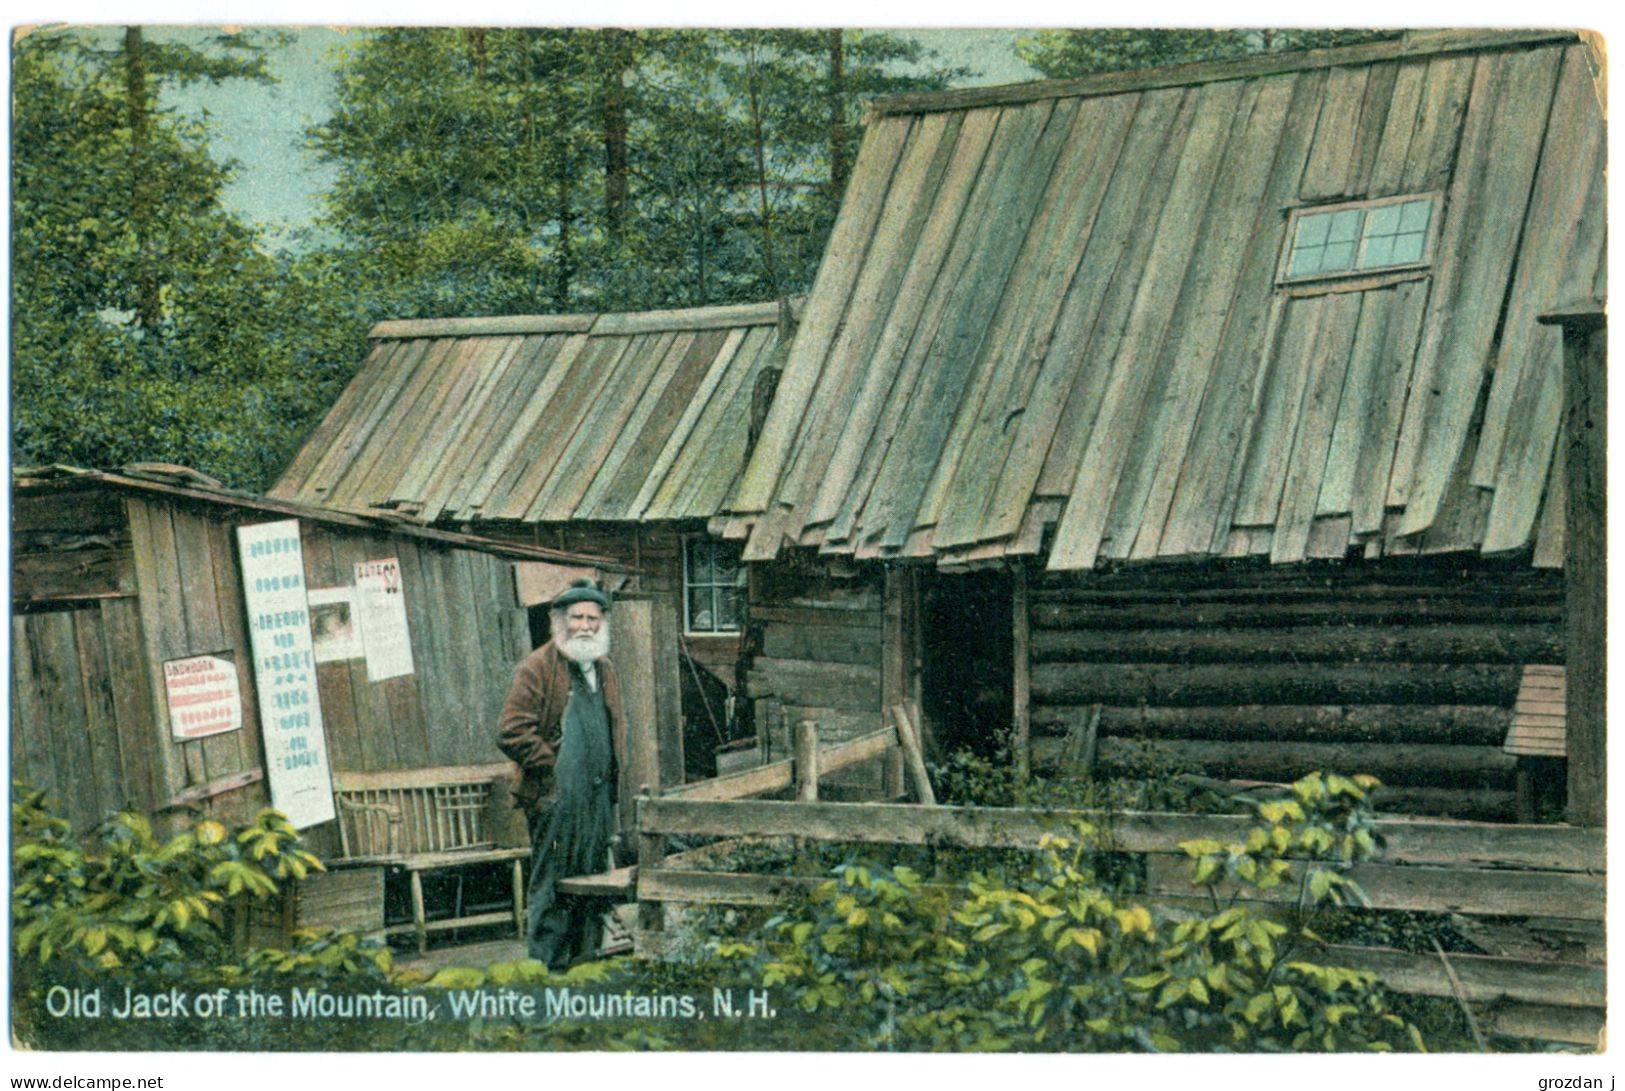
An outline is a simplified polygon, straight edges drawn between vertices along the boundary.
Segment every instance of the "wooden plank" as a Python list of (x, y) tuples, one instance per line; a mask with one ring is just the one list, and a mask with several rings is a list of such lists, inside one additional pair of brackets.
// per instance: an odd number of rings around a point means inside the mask
[(1280, 302), (1282, 312), (1279, 341), (1265, 346), (1266, 359), (1260, 408), (1244, 462), (1245, 467), (1230, 524), (1238, 526), (1266, 526), (1276, 524), (1293, 437), (1314, 358), (1313, 347), (1319, 338), (1321, 324), (1327, 314), (1333, 297)]
[[(951, 437), (968, 433), (987, 372), (981, 364), (989, 328), (1061, 146), (1064, 128), (1052, 125), (1053, 103), (1039, 103), (1001, 114), (981, 171), (958, 211), (959, 229), (938, 274), (933, 296), (942, 302), (933, 324), (918, 326), (915, 340), (926, 361), (876, 479), (864, 516), (886, 546), (901, 546), (914, 528), (936, 522), (935, 505), (961, 453)], [(816, 473), (818, 466), (809, 463), (805, 472)]]
[(77, 611), (48, 611), (30, 616), (29, 637), (33, 641), (31, 677), (37, 687), (42, 729), (54, 774), (52, 786), (61, 799), (68, 819), (81, 830), (103, 819), (93, 774), (95, 765), (74, 630)]
[(1029, 573), (1025, 566), (1018, 564), (1012, 572), (1012, 691), (1011, 750), (1018, 779), (1025, 780), (1030, 766), (1030, 678), (1032, 658), (1030, 615)]
[(492, 389), (523, 343), (516, 337), (504, 338), (468, 338), (460, 341), (451, 372), (437, 387), (433, 406), (419, 411), (427, 426), (414, 446), (401, 452), (410, 455), (409, 463), (386, 498), (397, 505), (425, 509), (433, 503), (436, 480), (443, 480), (447, 472), (465, 473), (469, 465), (448, 457), (450, 451), (465, 440)]
[(159, 797), (166, 798), (203, 779), (201, 761), (188, 761), (187, 747), (172, 740), (162, 662), (187, 655), (182, 605), (178, 600), (179, 583), (173, 529), (167, 504), (161, 497), (155, 503), (131, 497), (128, 508), (140, 595), (138, 599), (144, 647), (139, 651), (146, 661), (154, 713), (154, 733), (148, 744), (157, 752), (162, 778), (157, 785)]
[(483, 344), (471, 367), (475, 373), (474, 386), (438, 434), (433, 451), (426, 450), (413, 480), (402, 482), (400, 499), (417, 507), (420, 519), (433, 522), (449, 505), (453, 495), (465, 493), (471, 477), (487, 464), (480, 456), (481, 448), (491, 449), (506, 432), (505, 421), (517, 413), (521, 403), (515, 392), (523, 371), (516, 363), (525, 348), (525, 339), (515, 336), (490, 345)]
[[(329, 754), (329, 764), (336, 779), (340, 771), (367, 767), (368, 763), (364, 756), (357, 718), (352, 667), (353, 659), (316, 664), (315, 669), (323, 723)], [(354, 574), (335, 560), (334, 535), (323, 527), (314, 533), (303, 533), (301, 543), (308, 589), (319, 589), (351, 585)]]
[(1397, 61), (1370, 67), (1358, 118), (1357, 136), (1348, 161), (1344, 193), (1361, 194), (1372, 192), (1372, 176), (1385, 133), (1389, 112), (1394, 103), (1400, 65)]
[(502, 761), (450, 766), (424, 766), (390, 770), (335, 770), (333, 775), (334, 791), (360, 792), (394, 788), (424, 789), (442, 785), (484, 784), (509, 778), (514, 770), (511, 762)]
[[(158, 804), (163, 773), (157, 755), (168, 726), (158, 725), (138, 604), (132, 600), (99, 603), (103, 624), (104, 656), (109, 666), (119, 742), (120, 780), (128, 800), (139, 809), (150, 811)], [(248, 691), (244, 696), (244, 724), (257, 716)]]
[(1349, 183), (1361, 121), (1361, 108), (1371, 70), (1366, 66), (1334, 68), (1328, 73), (1314, 140), (1299, 187), (1299, 197), (1307, 202), (1346, 198), (1350, 195)]
[[(883, 197), (913, 126), (906, 120), (873, 126), (862, 143), (848, 187), (851, 199), (844, 202), (829, 240), (801, 325), (763, 429), (733, 505), (738, 512), (766, 512), (826, 362), (826, 353), (876, 234), (875, 226), (883, 207)], [(776, 553), (777, 542), (765, 543)]]
[(1303, 403), (1298, 410), (1295, 434), (1291, 447), (1271, 549), (1271, 564), (1296, 562), (1304, 558), (1318, 498), (1326, 475), (1326, 463), (1344, 381), (1359, 322), (1362, 295), (1348, 294), (1328, 298), (1313, 352)]
[[(742, 329), (729, 330), (711, 361), (686, 399), (677, 399), (653, 401), (628, 430), (629, 442), (616, 449), (620, 460), (613, 466), (606, 464), (605, 472), (582, 500), (582, 509), (595, 513), (620, 510), (632, 518), (639, 518), (686, 446), (688, 438), (725, 375), (729, 373), (747, 333)], [(681, 411), (672, 423), (671, 414)]]
[(305, 438), (291, 462), (267, 492), (274, 497), (319, 500), (326, 493), (317, 483), (317, 472), (323, 462), (336, 457), (333, 448), (346, 428), (367, 405), (376, 404), (383, 395), (383, 387), (392, 373), (391, 360), (398, 350), (398, 345), (374, 343), (359, 368), (309, 436)]
[[(1170, 739), (1157, 739), (1156, 745), (1176, 767), (1198, 769), (1203, 775), (1227, 779), (1292, 781), (1316, 770), (1368, 774), (1394, 785), (1506, 789), (1512, 786), (1517, 761), (1498, 746), (1429, 743), (1305, 742), (1277, 739), (1255, 741)], [(1106, 737), (1099, 740), (1098, 758), (1100, 767), (1121, 774), (1144, 765), (1145, 745), (1141, 740)]]
[(1351, 483), (1350, 502), (1354, 534), (1377, 534), (1383, 529), (1392, 462), (1406, 403), (1429, 292), (1427, 283), (1410, 283), (1396, 287), (1373, 376), (1372, 387), (1360, 426), (1361, 437)]
[(596, 336), (641, 334), (674, 331), (702, 331), (730, 330), (745, 326), (771, 326), (777, 324), (780, 316), (778, 302), (735, 304), (708, 307), (607, 314), (599, 316), (591, 330)]
[(1373, 400), (1379, 396), (1379, 367), (1389, 324), (1396, 314), (1397, 292), (1390, 290), (1365, 292), (1362, 297), (1357, 328), (1353, 342), (1326, 453), (1324, 475), (1314, 510), (1316, 516), (1338, 515), (1352, 512), (1355, 480), (1362, 448), (1367, 438), (1368, 420)]
[[(937, 142), (941, 152), (928, 165), (919, 203), (914, 206), (903, 229), (918, 236), (900, 236), (884, 254), (894, 266), (907, 261), (895, 290), (852, 412), (869, 414), (871, 401), (882, 400), (860, 463), (836, 510), (828, 533), (835, 539), (877, 539), (889, 521), (880, 508), (886, 499), (884, 478), (911, 414), (930, 385), (933, 351), (942, 351), (937, 340), (957, 277), (968, 257), (961, 225), (969, 223), (964, 210), (985, 190), (981, 172), (993, 156), (1003, 116), (996, 112), (982, 112), (947, 121)], [(920, 122), (922, 138), (935, 135)], [(877, 266), (876, 275), (883, 275), (887, 267)]]
[(516, 456), (540, 438), (534, 434), (538, 423), (577, 358), (590, 342), (584, 335), (569, 336), (527, 339), (514, 368), (521, 376), (513, 395), (520, 408), (517, 414), (504, 420), (504, 431), (493, 451), (481, 457), (483, 470), (475, 476), (469, 489), (460, 499), (458, 510), (470, 517), (488, 514), (487, 507), (500, 507), (513, 485), (528, 467), (527, 461)]
[[(760, 800), (722, 802), (702, 801), (672, 795), (641, 801), (642, 829), (683, 836), (794, 836), (828, 841), (989, 847), (1036, 848), (1042, 838), (1082, 820), (1106, 828), (1115, 851), (1166, 854), (1189, 865), (1179, 842), (1208, 838), (1225, 842), (1242, 839), (1255, 820), (1245, 816), (1167, 814), (1151, 812), (1103, 812), (1040, 808), (921, 807), (915, 804), (875, 803), (802, 803)], [(1437, 865), (1458, 868), (1530, 868), (1541, 872), (1600, 873), (1604, 857), (1603, 831), (1556, 825), (1525, 825), (1386, 818), (1375, 823), (1384, 844), (1384, 859), (1390, 866)]]
[[(347, 662), (351, 675), (351, 685), (354, 702), (356, 733), (365, 769), (386, 769), (433, 760), (431, 752), (423, 749), (413, 761), (413, 750), (401, 751), (390, 706), (379, 684), (369, 681), (365, 656)], [(376, 549), (374, 540), (354, 535), (334, 536), (331, 543), (335, 574), (346, 574), (348, 582), (353, 583), (355, 563), (391, 555)], [(418, 551), (402, 550), (395, 554), (402, 563), (403, 588), (411, 579), (410, 561), (407, 555)], [(414, 644), (414, 664), (419, 668), (419, 648)], [(446, 687), (432, 687), (431, 692), (444, 691)], [(407, 594), (409, 612), (412, 597)]]
[(364, 480), (366, 473), (378, 467), (364, 453), (373, 449), (375, 436), (388, 433), (398, 422), (397, 417), (403, 402), (410, 404), (414, 394), (427, 380), (437, 362), (449, 348), (449, 342), (417, 341), (397, 345), (387, 359), (386, 379), (367, 392), (367, 402), (360, 405), (316, 467), (301, 494), (338, 506), (341, 497), (354, 494), (354, 483)]
[(1394, 663), (1303, 667), (1277, 663), (1233, 665), (1035, 663), (1032, 682), (1034, 699), (1059, 703), (1144, 703), (1165, 706), (1261, 703), (1314, 704), (1327, 703), (1511, 704), (1517, 689), (1517, 667), (1467, 664)]
[(1163, 556), (1201, 555), (1221, 550), (1229, 536), (1235, 502), (1277, 332), (1279, 306), (1271, 287), (1283, 229), (1279, 209), (1296, 196), (1298, 182), (1311, 145), (1325, 74), (1307, 73), (1291, 80), (1291, 100), (1268, 174), (1251, 217), (1251, 235), (1236, 279), (1236, 293), (1218, 345), (1211, 375), (1157, 547)]
[(508, 357), (482, 411), (466, 425), (458, 445), (448, 452), (445, 465), (426, 489), (425, 504), (418, 517), (430, 521), (443, 518), (468, 517), (476, 505), (483, 501), (491, 483), (507, 465), (498, 461), (504, 448), (509, 449), (530, 410), (536, 389), (546, 381), (547, 364), (555, 359), (568, 338), (533, 335), (515, 338), (513, 353)]
[(589, 314), (569, 315), (493, 316), (429, 319), (389, 320), (374, 324), (368, 336), (375, 341), (394, 339), (419, 339), (563, 333), (582, 333), (592, 328), (600, 316)]
[[(1166, 200), (1157, 211), (1155, 239), (1133, 299), (1121, 345), (1113, 357), (1111, 377), (1104, 392), (1103, 401), (1069, 491), (1070, 501), (1057, 527), (1051, 549), (1050, 568), (1092, 568), (1110, 524), (1113, 496), (1118, 491), (1148, 393), (1158, 375), (1157, 354), (1169, 323), (1168, 300), (1183, 283), (1195, 251), (1197, 235), (1189, 226), (1206, 206), (1221, 159), (1225, 121), (1234, 112), (1239, 86), (1210, 94), (1198, 95), (1188, 113), (1189, 136), (1183, 143)], [(1129, 552), (1120, 543), (1125, 534), (1113, 540), (1113, 551)]]
[[(1412, 535), (1432, 524), (1449, 475), (1459, 458), (1481, 385), (1483, 365), (1495, 331), (1493, 317), (1506, 290), (1538, 159), (1540, 134), (1553, 93), (1561, 50), (1541, 50), (1482, 59), (1458, 154), (1459, 167), (1447, 199), (1448, 214), (1436, 251), (1441, 257), (1436, 282), (1437, 300), (1417, 364), (1417, 374), (1395, 457), (1388, 502), (1406, 507), (1398, 532)], [(1488, 300), (1489, 314), (1473, 302)]]
[(888, 225), (886, 236), (864, 264), (850, 309), (832, 347), (833, 360), (872, 360), (869, 367), (856, 369), (854, 394), (845, 411), (847, 441), (834, 446), (809, 511), (808, 522), (817, 525), (836, 520), (840, 537), (849, 532), (855, 491), (868, 491), (860, 470), (872, 461), (873, 447), (887, 442), (881, 427), (909, 337), (926, 301), (925, 287), (938, 265), (949, 235), (943, 228), (955, 220), (950, 213), (931, 218), (932, 209), (954, 207), (953, 192), (968, 179), (965, 164), (979, 159), (992, 131), (992, 115), (984, 115), (966, 132), (966, 143), (961, 145), (961, 117), (941, 115), (922, 119), (915, 128), (887, 192), (879, 221)]
[(1217, 741), (1231, 739), (1290, 739), (1311, 742), (1351, 741), (1472, 744), (1497, 747), (1505, 738), (1512, 721), (1512, 711), (1501, 706), (1445, 705), (1255, 705), (1172, 707), (1132, 705), (1104, 706), (1069, 705), (1035, 705), (1032, 715), (1035, 735), (1053, 735), (1066, 731), (1087, 708), (1100, 707), (1099, 732), (1103, 735), (1149, 739), (1184, 738)]
[(1094, 96), (1223, 80), (1236, 80), (1342, 66), (1351, 66), (1432, 54), (1467, 53), (1490, 49), (1510, 49), (1547, 42), (1560, 43), (1574, 40), (1570, 32), (1502, 31), (1484, 30), (1446, 32), (1364, 44), (1293, 52), (1259, 54), (1243, 58), (1103, 73), (1069, 79), (1026, 82), (992, 87), (963, 88), (950, 91), (902, 93), (879, 99), (870, 104), (871, 111), (881, 118), (946, 110), (961, 110), (1020, 104), (1042, 97)]
[[(223, 622), (215, 570), (217, 560), (225, 562), (236, 572), (237, 567), (231, 554), (219, 559), (213, 553), (214, 536), (210, 533), (209, 520), (189, 509), (174, 507), (171, 512), (186, 642), (191, 654), (224, 653), (241, 662), (250, 661), (251, 655), (237, 656), (235, 643), (228, 635)], [(211, 780), (241, 772), (258, 763), (256, 755), (244, 754), (241, 731), (204, 737), (195, 747), (201, 751), (205, 779)]]
[[(1231, 663), (1260, 662), (1361, 662), (1506, 663), (1522, 665), (1532, 658), (1561, 658), (1564, 639), (1560, 622), (1549, 623), (1512, 626), (1494, 623), (1396, 626), (1354, 625), (1270, 627), (1217, 632), (1213, 627), (1159, 628), (1138, 631), (1041, 629), (1032, 636), (1033, 661)], [(1530, 693), (1526, 680), (1519, 695)]]
[(122, 809), (130, 798), (122, 782), (117, 715), (112, 692), (112, 675), (106, 656), (106, 645), (99, 608), (72, 611), (73, 633), (79, 675), (83, 688), (82, 702), (85, 712), (85, 728), (90, 750), (90, 765), (80, 773), (93, 785), (96, 814), (107, 814)]
[(37, 601), (133, 594), (136, 588), (133, 558), (127, 545), (111, 547), (14, 554), (12, 561), (12, 601)]
[(1563, 415), (1563, 367), (1561, 337), (1555, 330), (1543, 329), (1538, 344), (1530, 346), (1530, 353), (1540, 358), (1532, 363), (1527, 392), (1522, 391), (1515, 426), (1504, 444), (1482, 548), (1487, 553), (1520, 549), (1531, 542), (1543, 493), (1555, 465), (1561, 466), (1554, 456)]
[[(1130, 465), (1141, 465), (1140, 482), (1126, 504), (1120, 488), (1118, 503), (1107, 532), (1114, 542), (1113, 553), (1125, 548), (1134, 559), (1158, 556), (1178, 484), (1211, 384), (1226, 330), (1238, 310), (1257, 312), (1267, 289), (1268, 263), (1250, 269), (1261, 214), (1259, 193), (1267, 193), (1278, 152), (1285, 138), (1285, 119), (1295, 91), (1290, 80), (1271, 80), (1238, 108), (1237, 127), (1229, 142), (1198, 244), (1199, 256), (1191, 265), (1164, 351), (1172, 365), (1162, 389), (1161, 412), (1156, 424), (1142, 430), (1142, 447), (1130, 456)], [(1212, 267), (1237, 269), (1236, 276), (1212, 276)]]
[[(702, 491), (720, 497), (720, 490), (707, 486), (712, 477), (721, 477), (730, 481), (743, 468), (745, 435), (740, 426), (748, 426), (748, 416), (737, 416), (738, 399), (743, 389), (749, 397), (745, 382), (751, 375), (750, 368), (736, 367), (726, 372), (720, 386), (712, 390), (713, 402), (699, 418), (660, 486), (652, 495), (644, 518), (681, 518), (716, 514), (717, 507), (697, 505), (696, 500)], [(772, 335), (770, 330), (752, 331), (747, 351), (753, 356), (760, 354), (760, 348)]]
[[(261, 727), (258, 717), (257, 687), (240, 568), (232, 524), (224, 519), (204, 518), (201, 523), (213, 569), (215, 602), (219, 616), (224, 648), (230, 649), (238, 670), (238, 687), (244, 710), (242, 729), (233, 734), (237, 746), (236, 769), (245, 770), (259, 767), (263, 751)], [(308, 528), (301, 533), (308, 536)]]
[(1536, 323), (1538, 313), (1562, 302), (1550, 294), (1551, 270), (1570, 260), (1569, 250), (1587, 209), (1587, 197), (1593, 177), (1602, 169), (1603, 124), (1586, 107), (1595, 97), (1591, 76), (1581, 50), (1566, 51), (1531, 196), (1494, 368), (1495, 372), (1471, 477), (1473, 485), (1496, 487), (1503, 444), (1531, 428), (1556, 427), (1532, 411), (1531, 401), (1540, 406), (1545, 399), (1533, 393), (1545, 387), (1538, 377), (1559, 358), (1561, 331)]
[(45, 718), (40, 699), (40, 687), (35, 666), (35, 615), (13, 613), (11, 620), (11, 657), (10, 722), (12, 734), (10, 742), (11, 776), (33, 787), (55, 794), (56, 776)]
[[(1373, 904), (1383, 908), (1435, 913), (1463, 913), (1490, 916), (1525, 916), (1545, 913), (1578, 919), (1603, 919), (1604, 887), (1601, 877), (1569, 873), (1539, 873), (1360, 863), (1343, 873), (1361, 885)], [(1149, 856), (1146, 862), (1146, 891), (1154, 894), (1190, 892), (1191, 861), (1170, 857)], [(1241, 902), (1289, 902), (1297, 899), (1297, 887), (1280, 887), (1267, 891), (1237, 888), (1224, 882), (1216, 888), (1222, 903), (1234, 896)]]
[(1601, 1008), (1560, 1007), (1547, 1004), (1502, 1003), (1486, 1014), (1484, 1028), (1494, 1034), (1543, 1042), (1559, 1042), (1582, 1046), (1601, 1051), (1605, 1041), (1605, 1011)]

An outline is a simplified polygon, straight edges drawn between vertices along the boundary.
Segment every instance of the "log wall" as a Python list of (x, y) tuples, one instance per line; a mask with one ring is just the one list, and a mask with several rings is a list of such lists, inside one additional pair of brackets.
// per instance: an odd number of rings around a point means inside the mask
[(1563, 587), (1561, 575), (1520, 564), (1425, 558), (1408, 561), (1269, 569), (1250, 564), (1044, 577), (1031, 594), (1031, 727), (1035, 765), (1083, 751), (1092, 724), (1098, 765), (1106, 771), (1127, 771), (1154, 754), (1210, 776), (1287, 782), (1314, 769), (1372, 773), (1385, 781), (1384, 810), (1504, 820), (1515, 817), (1515, 759), (1501, 752), (1523, 664), (1564, 662)]
[[(768, 760), (793, 757), (795, 724), (807, 718), (819, 722), (819, 739), (827, 746), (878, 730), (884, 723), (881, 698), (882, 598), (881, 572), (877, 569), (841, 574), (804, 560), (776, 565), (758, 577), (750, 599), (747, 642), (755, 652), (746, 669), (747, 696), (754, 700), (758, 733), (765, 741)], [(866, 768), (835, 778), (837, 784), (867, 785), (879, 772)]]

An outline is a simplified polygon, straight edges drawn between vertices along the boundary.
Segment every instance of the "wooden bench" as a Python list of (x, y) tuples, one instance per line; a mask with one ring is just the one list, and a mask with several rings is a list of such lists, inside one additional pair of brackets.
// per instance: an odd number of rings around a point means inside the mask
[[(413, 923), (385, 929), (386, 933), (413, 929), (420, 954), (426, 952), (428, 931), (511, 922), (520, 938), (525, 935), (523, 862), (529, 855), (522, 827), (509, 802), (508, 789), (513, 766), (507, 761), (482, 765), (362, 772), (335, 772), (333, 779), (342, 854), (331, 866), (387, 866), (403, 868), (410, 876)], [(512, 869), (512, 910), (508, 912), (481, 913), (428, 922), (421, 879), (424, 872), (490, 862), (509, 862)]]

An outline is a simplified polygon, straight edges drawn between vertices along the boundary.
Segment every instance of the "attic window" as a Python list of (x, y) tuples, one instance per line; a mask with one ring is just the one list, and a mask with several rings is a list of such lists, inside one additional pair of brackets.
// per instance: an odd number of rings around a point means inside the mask
[(746, 572), (740, 561), (741, 543), (691, 536), (685, 542), (684, 563), (685, 629), (690, 634), (734, 633), (739, 631), (743, 612)]
[(1292, 282), (1365, 273), (1418, 268), (1430, 264), (1437, 223), (1437, 195), (1408, 196), (1294, 210), (1288, 226), (1288, 248), (1282, 259), (1280, 281)]

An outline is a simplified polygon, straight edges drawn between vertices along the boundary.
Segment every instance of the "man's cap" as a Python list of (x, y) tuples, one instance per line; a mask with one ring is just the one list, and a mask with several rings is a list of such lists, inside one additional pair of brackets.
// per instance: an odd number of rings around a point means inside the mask
[(611, 605), (609, 596), (598, 588), (591, 579), (576, 579), (569, 588), (555, 598), (552, 605), (554, 609), (565, 609), (573, 605), (584, 602), (592, 602), (605, 611), (609, 610)]

